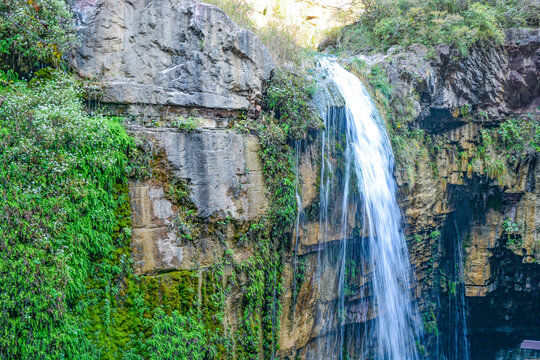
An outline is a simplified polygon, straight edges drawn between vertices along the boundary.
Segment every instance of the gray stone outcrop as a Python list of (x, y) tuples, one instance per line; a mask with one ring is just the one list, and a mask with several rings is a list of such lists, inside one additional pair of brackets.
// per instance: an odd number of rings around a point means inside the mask
[(535, 111), (540, 105), (540, 83), (537, 76), (540, 71), (540, 29), (511, 29), (506, 32), (506, 42), (501, 46), (473, 46), (466, 56), (461, 56), (457, 50), (444, 45), (436, 46), (434, 54), (429, 54), (428, 49), (421, 45), (413, 45), (406, 53), (397, 48), (391, 48), (386, 56), (372, 61), (384, 60), (381, 64), (386, 70), (391, 84), (400, 92), (413, 92), (417, 94), (414, 104), (421, 126), (429, 128), (440, 128), (459, 121), (458, 117), (464, 112), (481, 111), (491, 119), (497, 119), (513, 114), (521, 114)]
[(271, 56), (258, 37), (250, 31), (240, 28), (218, 7), (189, 0), (99, 0), (84, 6), (77, 6), (81, 43), (72, 56), (72, 66), (79, 76), (92, 82), (99, 87), (102, 94), (101, 102), (109, 103), (165, 105), (222, 109), (247, 109), (260, 98), (264, 81), (268, 78), (273, 67)]
[(262, 165), (258, 154), (259, 144), (256, 136), (242, 135), (230, 130), (201, 130), (191, 133), (176, 132), (165, 129), (146, 130), (146, 134), (155, 139), (155, 144), (165, 151), (167, 160), (171, 167), (171, 175), (176, 178), (187, 180), (191, 190), (191, 199), (197, 208), (199, 216), (203, 218), (215, 217), (220, 218), (231, 217), (235, 219), (247, 221), (255, 219), (264, 214), (266, 207), (265, 186), (262, 171)]

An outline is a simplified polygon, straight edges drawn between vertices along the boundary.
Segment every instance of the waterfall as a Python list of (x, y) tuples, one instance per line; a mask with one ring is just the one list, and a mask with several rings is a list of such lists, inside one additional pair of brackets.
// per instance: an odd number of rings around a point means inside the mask
[[(352, 357), (397, 360), (409, 360), (421, 358), (416, 346), (422, 337), (422, 329), (417, 310), (411, 299), (412, 275), (406, 244), (402, 231), (402, 220), (396, 197), (397, 188), (393, 176), (393, 153), (382, 119), (363, 84), (353, 75), (331, 60), (323, 58), (320, 62), (321, 69), (334, 84), (346, 104), (342, 107), (329, 106), (329, 100), (323, 98), (319, 105), (325, 125), (321, 141), (322, 150), (320, 180), (319, 227), (319, 250), (318, 260), (317, 287), (320, 301), (325, 302), (333, 311), (322, 311), (316, 315), (321, 334), (316, 345), (307, 350), (306, 359), (343, 359)], [(330, 268), (336, 273), (329, 275)], [(351, 225), (353, 221), (360, 226)]]
[[(303, 223), (304, 214), (303, 210), (300, 187), (298, 174), (295, 178), (295, 196), (297, 203), (297, 216), (295, 222), (294, 242), (293, 267), (292, 290), (292, 296), (293, 304), (296, 304), (297, 298), (297, 280), (296, 276), (298, 269), (298, 253), (300, 238), (300, 229)], [(295, 168), (299, 170), (299, 156), (301, 144), (301, 140), (297, 140), (295, 143)], [(296, 308), (297, 307), (293, 306), (292, 313), (292, 321), (293, 327), (295, 322)], [(296, 350), (296, 344), (293, 345), (295, 352)]]
[(457, 221), (455, 218), (454, 223), (455, 237), (453, 243), (453, 262), (454, 266), (453, 281), (448, 284), (452, 286), (448, 293), (449, 301), (449, 317), (451, 324), (447, 327), (452, 330), (454, 334), (450, 334), (449, 359), (456, 360), (470, 360), (470, 348), (468, 340), (466, 316), (465, 284), (464, 271), (464, 263), (462, 242)]

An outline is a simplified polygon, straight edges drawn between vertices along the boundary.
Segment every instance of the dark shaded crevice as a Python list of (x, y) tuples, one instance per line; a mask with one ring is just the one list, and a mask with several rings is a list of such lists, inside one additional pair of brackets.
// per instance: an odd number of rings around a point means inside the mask
[(429, 133), (436, 134), (446, 133), (458, 128), (466, 122), (459, 117), (454, 117), (449, 109), (441, 109), (431, 108), (428, 115), (421, 118), (418, 123), (418, 127), (424, 130)]

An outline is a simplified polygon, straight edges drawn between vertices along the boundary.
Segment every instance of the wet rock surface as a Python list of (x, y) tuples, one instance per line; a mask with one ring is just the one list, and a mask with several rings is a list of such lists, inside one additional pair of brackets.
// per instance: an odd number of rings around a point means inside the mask
[[(426, 135), (416, 146), (420, 146), (412, 161), (397, 165), (396, 175), (401, 195), (401, 206), (405, 214), (411, 259), (416, 272), (419, 303), (424, 314), (429, 314), (429, 309), (440, 308), (437, 318), (438, 332), (442, 339), (453, 335), (456, 320), (444, 314), (454, 307), (461, 290), (466, 297), (465, 307), (474, 354), (481, 354), (490, 347), (481, 334), (490, 332), (499, 334), (510, 333), (523, 339), (529, 334), (538, 334), (540, 315), (536, 310), (540, 305), (539, 263), (540, 259), (540, 198), (538, 160), (537, 151), (513, 160), (502, 148), (499, 154), (490, 153), (500, 168), (496, 175), (491, 174), (488, 165), (477, 160), (485, 146), (482, 133), (497, 127), (507, 119), (527, 116), (533, 121), (540, 122), (540, 89), (538, 79), (540, 64), (540, 41), (538, 29), (520, 30), (507, 30), (505, 45), (498, 47), (475, 46), (465, 57), (457, 56), (456, 51), (444, 46), (438, 46), (430, 57), (423, 46), (413, 46), (410, 52), (401, 52), (397, 48), (374, 61), (384, 68), (396, 93), (411, 99), (412, 116), (408, 127), (423, 130)], [(499, 348), (490, 353), (489, 358), (523, 358), (524, 354), (516, 349), (517, 340), (506, 348)], [(516, 226), (515, 232), (509, 232), (508, 223)], [(462, 279), (457, 275), (462, 261)], [(458, 247), (462, 248), (462, 255), (458, 257)]]
[[(518, 340), (500, 346), (490, 352), (481, 334), (512, 334), (518, 338), (538, 334), (539, 312), (540, 286), (538, 278), (540, 255), (540, 176), (537, 152), (511, 162), (504, 153), (498, 155), (504, 168), (495, 176), (486, 175), (492, 170), (477, 161), (483, 131), (488, 131), (500, 125), (505, 119), (529, 115), (539, 123), (540, 89), (538, 79), (540, 64), (540, 38), (538, 29), (508, 30), (505, 44), (500, 47), (475, 46), (465, 57), (447, 46), (438, 46), (431, 55), (424, 46), (413, 45), (407, 52), (397, 48), (390, 49), (387, 55), (359, 56), (369, 66), (376, 64), (383, 68), (394, 91), (390, 106), (395, 108), (399, 97), (403, 97), (410, 120), (401, 122), (412, 130), (421, 130), (431, 142), (407, 141), (407, 163), (398, 163), (395, 170), (400, 196), (400, 205), (404, 214), (410, 255), (417, 279), (415, 293), (427, 332), (427, 351), (433, 354), (437, 343), (449, 347), (456, 330), (456, 320), (446, 315), (454, 310), (460, 294), (465, 296), (463, 308), (466, 312), (474, 356), (489, 353), (490, 358), (525, 358), (526, 353), (518, 350)], [(317, 347), (317, 341), (333, 331), (331, 317), (325, 320), (312, 319), (309, 314), (331, 306), (331, 302), (299, 295), (293, 308), (297, 329), (293, 338), (283, 342), (282, 350), (296, 346), (299, 354)], [(317, 254), (331, 254), (332, 242), (314, 247), (319, 233), (314, 225), (309, 223), (300, 230), (298, 251), (315, 272), (315, 263), (309, 259)], [(312, 199), (313, 167), (319, 156), (308, 150), (300, 162), (302, 192)], [(352, 316), (348, 326), (368, 326), (373, 314), (367, 316)], [(514, 234), (516, 241), (510, 241), (504, 225), (509, 221), (520, 224), (519, 234)], [(316, 290), (316, 280), (307, 280), (302, 284), (301, 295)], [(286, 329), (291, 320), (283, 316), (282, 323)], [(358, 226), (351, 218), (350, 230)], [(441, 359), (449, 354), (438, 353)]]

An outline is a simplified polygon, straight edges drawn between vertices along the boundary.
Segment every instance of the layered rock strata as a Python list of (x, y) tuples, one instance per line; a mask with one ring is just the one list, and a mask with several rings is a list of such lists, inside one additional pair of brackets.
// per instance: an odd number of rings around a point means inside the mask
[(101, 101), (107, 103), (163, 105), (220, 109), (247, 109), (260, 99), (263, 83), (268, 77), (273, 66), (271, 58), (267, 50), (253, 33), (236, 26), (222, 10), (217, 7), (189, 0), (167, 0), (163, 1), (141, 0), (123, 0), (119, 1), (101, 0), (89, 6), (79, 6), (78, 18), (82, 44), (73, 54), (72, 62), (77, 75), (91, 82), (100, 90)]

